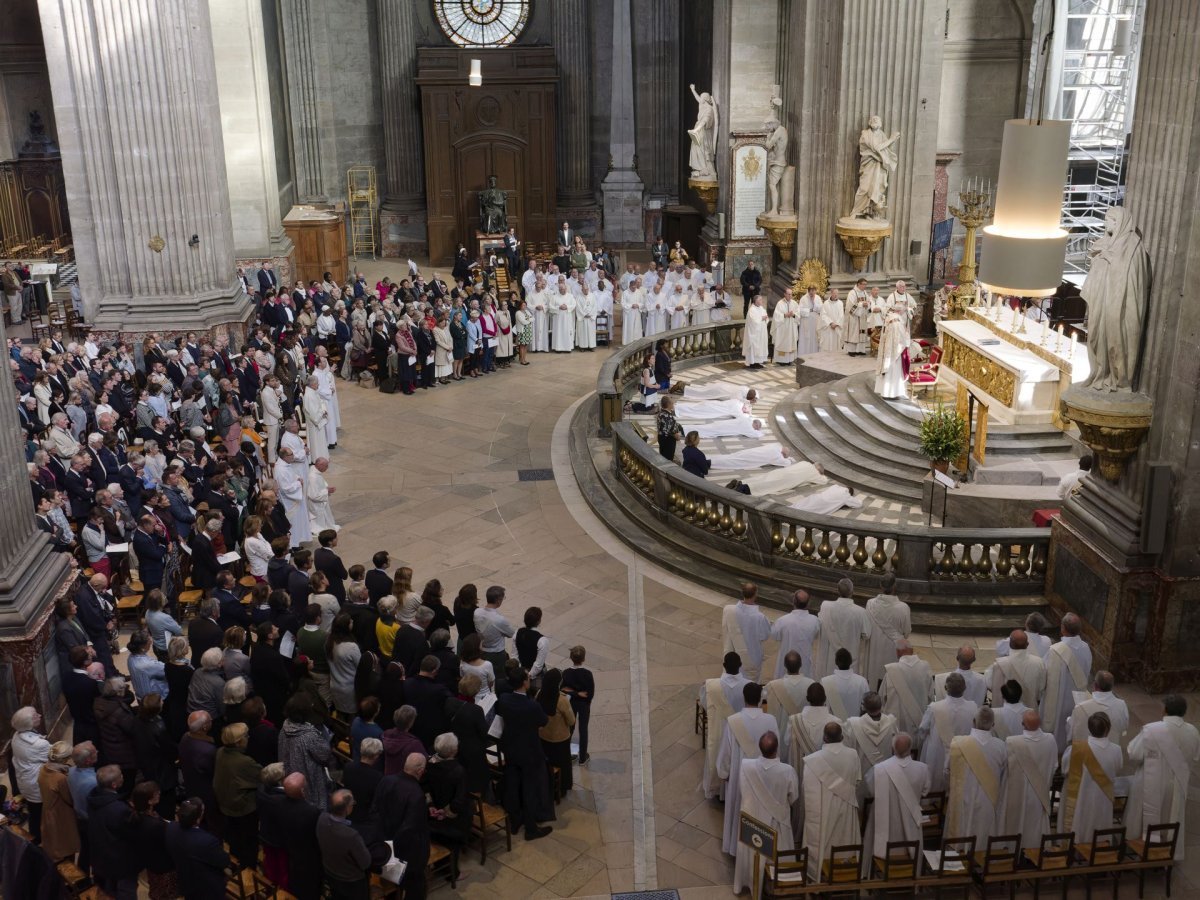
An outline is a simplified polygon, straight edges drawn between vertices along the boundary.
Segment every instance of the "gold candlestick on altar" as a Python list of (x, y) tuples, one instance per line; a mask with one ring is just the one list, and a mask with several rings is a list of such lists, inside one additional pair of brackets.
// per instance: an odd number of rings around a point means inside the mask
[(975, 256), (976, 232), (992, 215), (992, 199), (990, 189), (973, 188), (959, 191), (960, 206), (950, 206), (948, 211), (963, 224), (966, 230), (962, 262), (959, 268), (957, 285), (948, 297), (944, 318), (949, 319), (960, 319), (966, 316), (965, 310), (971, 305), (977, 293)]

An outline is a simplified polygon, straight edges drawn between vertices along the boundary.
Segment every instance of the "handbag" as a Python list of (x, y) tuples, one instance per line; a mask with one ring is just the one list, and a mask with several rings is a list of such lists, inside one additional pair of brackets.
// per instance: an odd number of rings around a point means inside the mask
[(382, 393), (393, 394), (396, 392), (397, 386), (397, 378), (389, 376), (382, 379), (380, 382), (379, 388)]

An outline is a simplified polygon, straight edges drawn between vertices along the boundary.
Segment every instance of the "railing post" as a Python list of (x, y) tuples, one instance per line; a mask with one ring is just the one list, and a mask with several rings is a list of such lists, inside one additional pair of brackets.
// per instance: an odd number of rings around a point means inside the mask
[(770, 565), (773, 557), (772, 536), (772, 526), (767, 515), (756, 509), (747, 507), (745, 513), (747, 520), (747, 542), (756, 557), (756, 561)]
[(897, 540), (897, 548), (899, 556), (899, 565), (893, 574), (900, 580), (908, 579), (922, 581), (927, 581), (930, 577), (928, 565), (930, 556), (931, 539), (927, 537), (916, 537), (900, 535)]
[(621, 421), (623, 414), (623, 404), (621, 395), (616, 393), (605, 392), (599, 393), (600, 409), (600, 437), (609, 437), (612, 433), (611, 427), (613, 423)]

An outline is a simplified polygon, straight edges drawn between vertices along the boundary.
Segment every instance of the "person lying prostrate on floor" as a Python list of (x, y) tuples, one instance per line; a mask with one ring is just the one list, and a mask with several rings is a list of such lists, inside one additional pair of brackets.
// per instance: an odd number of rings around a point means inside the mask
[(764, 429), (762, 420), (757, 418), (742, 417), (731, 419), (726, 419), (704, 422), (682, 423), (685, 430), (694, 430), (703, 438), (730, 437), (741, 437), (753, 439), (763, 439), (767, 433)]
[(748, 399), (752, 392), (757, 394), (755, 389), (725, 382), (714, 382), (705, 384), (685, 385), (683, 391), (683, 400), (688, 401), (725, 400), (734, 399), (739, 400)]
[(745, 400), (730, 399), (724, 400), (696, 401), (682, 400), (676, 404), (676, 413), (679, 417), (694, 420), (709, 420), (731, 418), (752, 415), (752, 403), (757, 399), (757, 394), (752, 389)]
[(832, 484), (804, 497), (796, 499), (790, 504), (792, 508), (805, 512), (821, 515), (829, 515), (843, 508), (859, 508), (863, 505), (863, 501), (854, 495), (852, 489), (839, 484)]
[(770, 466), (782, 467), (791, 465), (795, 460), (791, 457), (788, 449), (775, 442), (762, 446), (748, 448), (734, 453), (709, 456), (712, 471), (735, 471)]
[(824, 467), (804, 461), (797, 461), (792, 465), (761, 474), (748, 476), (741, 481), (749, 487), (754, 496), (764, 496), (787, 491), (806, 484), (825, 484)]

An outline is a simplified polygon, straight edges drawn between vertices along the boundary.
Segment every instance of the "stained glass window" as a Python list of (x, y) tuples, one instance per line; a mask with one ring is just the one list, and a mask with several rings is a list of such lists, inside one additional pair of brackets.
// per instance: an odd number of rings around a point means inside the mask
[(529, 12), (529, 0), (435, 0), (435, 10), (440, 27), (453, 42), (464, 47), (491, 47), (509, 45), (518, 37), (527, 23)]

